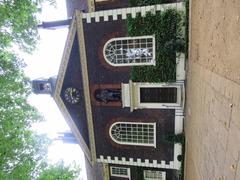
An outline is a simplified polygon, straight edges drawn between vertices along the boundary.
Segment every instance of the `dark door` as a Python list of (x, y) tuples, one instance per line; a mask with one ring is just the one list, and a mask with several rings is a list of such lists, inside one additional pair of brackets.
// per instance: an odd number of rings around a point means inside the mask
[(177, 103), (177, 88), (175, 87), (152, 87), (146, 87), (148, 88), (142, 87), (144, 88), (140, 88), (140, 102), (143, 103)]

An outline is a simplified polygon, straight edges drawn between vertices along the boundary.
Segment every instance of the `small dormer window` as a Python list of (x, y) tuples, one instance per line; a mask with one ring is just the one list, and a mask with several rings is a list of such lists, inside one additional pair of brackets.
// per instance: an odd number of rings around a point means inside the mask
[(39, 85), (39, 89), (42, 91), (46, 91), (50, 90), (50, 84), (48, 83), (40, 83)]
[(109, 40), (105, 45), (103, 51), (104, 57), (107, 63), (113, 66), (129, 66), (150, 65), (155, 65), (155, 37), (153, 36), (139, 36), (135, 37), (130, 37), (114, 38)]
[(51, 77), (48, 79), (44, 79), (42, 78), (36, 79), (32, 81), (32, 91), (36, 94), (48, 94), (53, 96), (55, 88), (56, 77)]
[(42, 83), (39, 84), (39, 89), (42, 90), (44, 90), (44, 84)]

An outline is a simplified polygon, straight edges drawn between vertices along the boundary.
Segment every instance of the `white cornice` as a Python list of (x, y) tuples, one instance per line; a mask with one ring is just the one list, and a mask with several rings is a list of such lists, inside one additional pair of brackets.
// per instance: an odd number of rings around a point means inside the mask
[(85, 44), (84, 34), (82, 18), (82, 14), (80, 11), (76, 11), (77, 31), (79, 45), (80, 57), (81, 69), (83, 82), (83, 86), (85, 101), (86, 112), (88, 125), (89, 138), (90, 142), (90, 146), (92, 158), (92, 163), (93, 165), (96, 161), (96, 152), (95, 141), (93, 125), (92, 111), (90, 98), (89, 85), (88, 71)]
[(129, 16), (133, 18), (136, 18), (138, 13), (140, 13), (142, 17), (145, 17), (147, 13), (155, 14), (157, 10), (158, 11), (162, 11), (166, 10), (170, 8), (174, 8), (178, 10), (183, 11), (185, 10), (184, 2), (171, 3), (165, 4), (158, 4), (149, 6), (133, 7), (124, 8), (112, 9), (106, 10), (94, 11), (94, 6), (91, 6), (91, 2), (94, 0), (88, 0), (88, 5), (89, 9), (88, 13), (84, 13), (83, 15), (83, 19), (86, 19), (87, 24), (88, 23), (93, 23), (91, 22), (97, 23), (103, 21), (110, 21), (124, 20)]

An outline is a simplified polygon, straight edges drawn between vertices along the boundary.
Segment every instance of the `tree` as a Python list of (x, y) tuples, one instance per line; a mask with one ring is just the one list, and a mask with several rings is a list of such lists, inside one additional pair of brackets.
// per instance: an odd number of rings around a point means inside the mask
[(37, 9), (36, 2), (29, 0), (5, 0), (0, 2), (0, 15), (1, 13), (0, 20), (0, 48), (3, 49), (8, 47), (12, 45), (12, 43), (13, 43), (17, 44), (20, 48), (28, 52), (31, 52), (35, 47), (36, 42), (38, 38), (37, 29), (37, 20), (36, 15)]
[(44, 179), (58, 176), (64, 177), (64, 180), (72, 179), (77, 176), (77, 171), (73, 170), (69, 167), (64, 167), (62, 163), (56, 166), (52, 166), (48, 169), (46, 169), (46, 160), (47, 148), (50, 142), (45, 136), (40, 136), (35, 134), (30, 130), (32, 123), (41, 121), (42, 118), (34, 107), (28, 104), (27, 98), (31, 92), (31, 81), (25, 76), (22, 68), (25, 66), (24, 62), (11, 52), (7, 51), (0, 51), (0, 104), (0, 179), (11, 179), (26, 180), (35, 179), (42, 172), (40, 178)]
[(0, 179), (31, 179), (40, 167), (45, 164), (45, 156), (49, 142), (47, 138), (43, 136), (39, 136), (33, 133), (30, 129), (33, 122), (39, 121), (42, 119), (35, 108), (28, 104), (27, 98), (31, 91), (30, 81), (24, 74), (22, 68), (24, 65), (23, 61), (19, 59), (13, 54), (7, 51), (0, 51), (0, 87), (1, 91), (0, 92)]
[(37, 7), (36, 1), (26, 0), (5, 0), (0, 2), (0, 84), (0, 165), (0, 179), (31, 179), (45, 164), (45, 158), (49, 141), (46, 137), (34, 134), (30, 129), (32, 123), (39, 121), (42, 119), (35, 108), (30, 105), (26, 100), (31, 92), (31, 84), (29, 79), (24, 75), (23, 68), (25, 66), (24, 62), (13, 53), (10, 50), (13, 44), (17, 45), (23, 50), (30, 52), (34, 49), (38, 38), (37, 31), (37, 21), (36, 17)]
[(68, 166), (64, 166), (64, 164), (61, 160), (61, 162), (59, 162), (55, 165), (48, 166), (44, 171), (43, 169), (43, 171), (38, 178), (38, 180), (72, 180), (76, 179), (79, 175), (80, 171), (80, 168), (75, 166), (75, 167)]
[[(37, 110), (28, 103), (27, 99), (31, 92), (31, 84), (30, 79), (25, 76), (23, 69), (25, 65), (24, 61), (11, 51), (14, 44), (16, 45), (21, 49), (29, 53), (34, 50), (38, 38), (36, 13), (37, 11), (37, 4), (45, 0), (0, 0), (0, 84), (0, 166), (0, 179), (21, 180), (36, 179), (40, 173), (44, 173), (39, 177), (48, 177), (46, 173), (51, 171), (45, 168), (48, 166), (46, 160), (47, 148), (50, 142), (45, 136), (39, 136), (31, 131), (31, 125), (35, 122), (41, 121), (42, 119)], [(67, 167), (58, 165), (57, 171), (64, 172), (61, 177), (75, 177), (75, 171)], [(51, 3), (55, 0), (46, 0)]]
[(54, 5), (56, 0), (0, 0), (0, 15), (1, 13), (0, 20), (0, 50), (8, 48), (12, 46), (13, 44), (18, 45), (19, 48), (29, 53), (35, 49), (38, 38), (37, 24), (39, 23), (36, 15), (38, 11), (38, 5), (46, 1)]

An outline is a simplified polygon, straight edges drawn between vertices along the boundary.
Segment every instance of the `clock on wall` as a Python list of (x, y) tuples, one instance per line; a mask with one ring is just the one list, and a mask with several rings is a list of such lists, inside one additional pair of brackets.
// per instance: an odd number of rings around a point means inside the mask
[(65, 100), (69, 103), (74, 104), (78, 103), (80, 99), (80, 94), (79, 90), (73, 87), (70, 87), (66, 88), (64, 92), (64, 96)]

